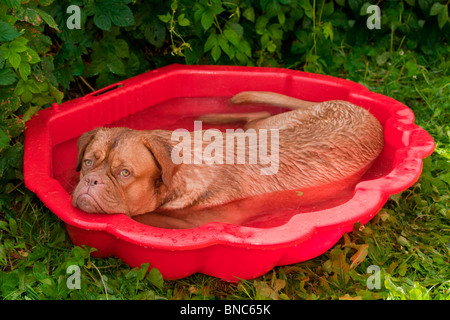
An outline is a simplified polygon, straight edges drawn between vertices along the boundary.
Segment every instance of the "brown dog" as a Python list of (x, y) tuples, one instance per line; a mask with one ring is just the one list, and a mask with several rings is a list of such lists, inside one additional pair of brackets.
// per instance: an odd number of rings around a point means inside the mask
[[(73, 205), (89, 213), (122, 213), (154, 226), (168, 228), (190, 228), (214, 221), (239, 224), (249, 218), (248, 214), (228, 216), (220, 211), (220, 206), (237, 200), (285, 190), (299, 190), (324, 186), (339, 181), (352, 185), (367, 170), (383, 148), (383, 129), (379, 122), (366, 110), (345, 101), (331, 101), (319, 103), (309, 102), (270, 92), (242, 92), (231, 99), (232, 104), (246, 103), (272, 105), (294, 110), (272, 116), (266, 112), (246, 114), (214, 114), (201, 117), (200, 120), (210, 123), (222, 123), (245, 121), (246, 132), (236, 132), (232, 134), (232, 139), (241, 137), (253, 129), (257, 138), (243, 146), (235, 145), (228, 149), (227, 133), (214, 132), (216, 147), (220, 143), (234, 158), (244, 148), (244, 156), (250, 158), (252, 147), (268, 138), (277, 138), (270, 148), (271, 152), (278, 151), (272, 163), (228, 161), (230, 154), (217, 154), (219, 149), (215, 149), (215, 163), (195, 160), (199, 153), (212, 155), (211, 146), (205, 143), (206, 131), (183, 133), (192, 139), (183, 145), (194, 147), (181, 150), (179, 140), (174, 139), (174, 132), (165, 130), (138, 131), (125, 128), (98, 128), (82, 135), (78, 142), (79, 154), (77, 168), (80, 172), (80, 181), (73, 194)], [(192, 159), (187, 164), (179, 159)], [(209, 211), (199, 209), (215, 208)], [(174, 162), (174, 150), (177, 156)]]

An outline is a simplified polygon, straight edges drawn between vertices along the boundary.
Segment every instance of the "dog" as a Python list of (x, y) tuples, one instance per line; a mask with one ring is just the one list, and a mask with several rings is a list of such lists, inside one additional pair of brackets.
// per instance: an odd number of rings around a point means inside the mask
[[(249, 214), (242, 210), (234, 210), (232, 216), (221, 210), (221, 206), (234, 205), (236, 201), (260, 197), (269, 193), (275, 194), (288, 190), (320, 189), (324, 186), (340, 182), (342, 188), (352, 185), (363, 175), (382, 151), (384, 143), (383, 128), (376, 118), (365, 109), (345, 101), (309, 102), (272, 92), (244, 91), (230, 98), (230, 105), (251, 104), (282, 107), (291, 110), (273, 116), (268, 112), (217, 114), (205, 115), (197, 119), (210, 124), (221, 124), (243, 122), (245, 132), (233, 133), (238, 137), (253, 129), (261, 138), (263, 130), (270, 130), (271, 135), (277, 134), (278, 142), (270, 148), (279, 150), (274, 174), (261, 174), (261, 170), (268, 167), (268, 163), (206, 163), (202, 162), (180, 163), (173, 162), (173, 154), (179, 142), (173, 139), (173, 130), (134, 130), (127, 128), (97, 128), (82, 135), (77, 142), (78, 154), (76, 170), (80, 172), (80, 179), (73, 193), (73, 206), (89, 213), (125, 214), (138, 221), (160, 228), (193, 228), (213, 221), (237, 224), (241, 224), (256, 213)], [(190, 151), (182, 150), (180, 154), (195, 157), (195, 151), (206, 151), (205, 143), (198, 144), (198, 136), (206, 131), (188, 133), (194, 146)], [(245, 147), (245, 155), (249, 156), (251, 145), (250, 141)], [(223, 136), (222, 142), (225, 149), (225, 132), (214, 132)], [(237, 155), (239, 147), (233, 146), (232, 153)]]

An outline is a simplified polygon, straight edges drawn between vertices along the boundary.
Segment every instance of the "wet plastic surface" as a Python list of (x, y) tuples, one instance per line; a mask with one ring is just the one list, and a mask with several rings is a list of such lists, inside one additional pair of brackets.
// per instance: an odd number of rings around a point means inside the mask
[[(41, 111), (26, 124), (24, 172), (26, 186), (38, 195), (45, 205), (66, 223), (67, 230), (75, 245), (88, 245), (99, 249), (94, 254), (99, 257), (116, 256), (134, 268), (146, 262), (160, 270), (165, 278), (176, 279), (200, 272), (231, 281), (255, 278), (267, 272), (275, 266), (296, 263), (318, 256), (334, 245), (344, 233), (352, 230), (354, 223), (366, 223), (375, 215), (391, 195), (406, 189), (416, 181), (421, 172), (423, 159), (432, 153), (435, 147), (433, 139), (426, 131), (414, 124), (414, 114), (409, 108), (395, 100), (369, 91), (364, 87), (353, 82), (332, 77), (282, 69), (214, 66), (193, 66), (171, 65), (118, 83), (83, 97)], [(310, 190), (301, 196), (271, 195), (263, 201), (241, 203), (231, 209), (239, 211), (257, 207), (263, 214), (241, 226), (219, 223), (211, 223), (194, 229), (176, 230), (155, 228), (135, 221), (124, 215), (89, 214), (72, 207), (71, 196), (79, 175), (74, 171), (77, 157), (76, 141), (82, 133), (100, 126), (125, 126), (137, 129), (193, 129), (193, 120), (201, 114), (231, 111), (226, 99), (237, 93), (246, 90), (274, 91), (309, 101), (345, 100), (366, 108), (384, 125), (385, 147), (373, 165), (352, 190), (342, 190), (331, 198), (316, 200), (317, 190)], [(239, 112), (266, 110), (275, 113), (286, 111), (280, 108), (248, 106), (235, 106), (231, 112)], [(238, 126), (203, 125), (203, 129), (213, 128), (237, 128)], [(336, 190), (339, 185), (329, 187)]]

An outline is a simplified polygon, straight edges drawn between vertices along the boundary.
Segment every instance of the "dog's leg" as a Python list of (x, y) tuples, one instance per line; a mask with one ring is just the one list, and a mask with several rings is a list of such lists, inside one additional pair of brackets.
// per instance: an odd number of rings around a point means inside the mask
[(230, 104), (260, 104), (273, 106), (282, 107), (294, 110), (307, 108), (316, 105), (318, 102), (307, 101), (272, 92), (260, 91), (244, 91), (233, 96), (230, 100)]
[(267, 118), (272, 115), (268, 112), (261, 111), (263, 112), (241, 113), (216, 113), (204, 115), (197, 118), (197, 119), (205, 123), (210, 124), (224, 124), (240, 122), (248, 122)]
[(306, 101), (271, 92), (257, 91), (245, 91), (233, 96), (230, 100), (230, 104), (257, 104), (287, 108), (293, 110), (265, 118), (257, 119), (252, 119), (248, 121), (244, 128), (263, 129), (288, 129), (300, 125), (313, 116), (314, 112), (314, 107), (320, 102), (314, 102)]
[(198, 226), (184, 220), (161, 213), (152, 212), (144, 214), (141, 215), (133, 216), (132, 219), (140, 223), (151, 226), (159, 228), (176, 229), (185, 229), (194, 228)]
[(319, 103), (315, 102), (306, 101), (271, 92), (257, 91), (246, 91), (235, 95), (230, 100), (230, 104), (259, 104), (271, 106), (281, 107), (294, 110), (273, 116), (268, 112), (238, 113), (210, 114), (202, 116), (197, 119), (210, 124), (223, 124), (241, 122), (246, 122), (244, 129), (255, 128), (253, 129), (271, 128), (282, 129), (291, 128), (311, 117), (311, 108)]

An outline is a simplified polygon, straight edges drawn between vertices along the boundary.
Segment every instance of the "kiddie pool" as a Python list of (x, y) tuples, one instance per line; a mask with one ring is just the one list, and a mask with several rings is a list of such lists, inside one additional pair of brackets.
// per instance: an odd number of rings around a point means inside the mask
[[(50, 210), (65, 222), (68, 233), (75, 245), (87, 245), (98, 249), (92, 254), (98, 257), (116, 256), (132, 267), (148, 262), (168, 279), (177, 279), (199, 272), (231, 281), (254, 278), (264, 274), (276, 266), (298, 263), (318, 256), (333, 246), (345, 232), (350, 232), (356, 222), (366, 223), (377, 213), (391, 195), (410, 187), (419, 177), (422, 167), (422, 160), (433, 152), (435, 143), (426, 131), (414, 124), (414, 114), (409, 108), (394, 99), (371, 92), (363, 86), (353, 82), (328, 76), (275, 68), (170, 65), (117, 83), (85, 96), (41, 111), (28, 122), (25, 137), (24, 175), (26, 186), (35, 193)], [(288, 217), (280, 222), (276, 219), (251, 226), (241, 226), (219, 223), (210, 223), (197, 228), (178, 230), (156, 228), (139, 223), (124, 215), (89, 214), (72, 207), (71, 193), (77, 182), (75, 167), (77, 156), (76, 141), (82, 133), (100, 126), (127, 126), (137, 129), (174, 129), (183, 127), (192, 131), (193, 121), (198, 115), (214, 112), (245, 112), (255, 107), (227, 106), (227, 99), (237, 93), (246, 90), (272, 91), (311, 101), (346, 100), (369, 110), (384, 125), (385, 145), (382, 153), (368, 172), (362, 177), (351, 194), (342, 201), (327, 206), (311, 207), (306, 210), (284, 214), (282, 207), (277, 215)], [(284, 111), (276, 108), (257, 107), (275, 113)]]

